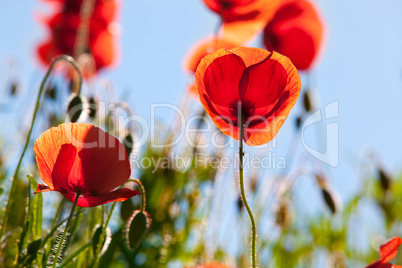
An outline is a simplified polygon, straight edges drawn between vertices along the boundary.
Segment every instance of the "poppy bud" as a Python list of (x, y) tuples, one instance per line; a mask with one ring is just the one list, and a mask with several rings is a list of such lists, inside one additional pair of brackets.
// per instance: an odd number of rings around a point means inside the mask
[(94, 97), (90, 97), (88, 101), (89, 105), (89, 117), (92, 119), (94, 119), (96, 115), (97, 109), (97, 103)]
[[(98, 246), (100, 237), (101, 235), (102, 229), (101, 225), (97, 224), (94, 229), (94, 233), (92, 237), (92, 249), (94, 254), (95, 254)], [(104, 240), (102, 243), (101, 247), (101, 251), (99, 254), (99, 256), (103, 255), (107, 250), (110, 244), (112, 239), (111, 236), (111, 230), (108, 226), (106, 229), (106, 232)]]
[(128, 247), (132, 250), (136, 249), (149, 231), (151, 223), (151, 219), (148, 213), (144, 211), (136, 210), (132, 215), (127, 223), (125, 231), (125, 240)]
[(122, 142), (122, 143), (125, 148), (126, 151), (127, 153), (129, 157), (131, 153), (132, 153), (134, 145), (134, 140), (132, 135), (130, 134), (132, 133), (128, 133), (127, 136), (126, 134)]
[(292, 224), (294, 220), (294, 212), (289, 201), (285, 198), (281, 198), (281, 199), (277, 208), (275, 212), (275, 220), (276, 224), (280, 226), (282, 228), (286, 228), (292, 225)]
[(76, 92), (76, 84), (73, 78), (69, 80), (69, 89), (70, 93), (72, 93)]
[(317, 173), (315, 175), (317, 183), (321, 191), (322, 196), (326, 205), (330, 210), (332, 214), (335, 214), (340, 208), (340, 199), (336, 192), (332, 190), (330, 185), (329, 185), (328, 181), (323, 174)]
[(324, 199), (325, 203), (330, 210), (332, 214), (335, 214), (337, 211), (337, 207), (334, 195), (332, 192), (327, 189), (322, 189), (321, 191)]
[(73, 94), (72, 94), (70, 98), (72, 99), (68, 102), (67, 115), (70, 121), (73, 123), (77, 122), (77, 121), (82, 113), (84, 104), (84, 102), (81, 96)]
[(390, 177), (385, 171), (383, 168), (379, 167), (377, 167), (378, 174), (380, 181), (381, 186), (384, 191), (386, 191), (390, 189), (391, 183), (392, 181)]
[(56, 87), (53, 85), (48, 86), (45, 90), (45, 97), (46, 97), (50, 99), (55, 100), (56, 98)]
[(256, 192), (257, 188), (257, 175), (256, 173), (258, 172), (254, 171), (250, 176), (250, 188), (252, 192)]
[(127, 221), (129, 219), (133, 212), (135, 207), (134, 206), (133, 201), (132, 203), (131, 199), (127, 199), (126, 201), (121, 202), (120, 214), (121, 218), (123, 221)]
[(296, 129), (300, 129), (302, 122), (302, 117), (300, 116), (299, 115), (296, 119)]
[(19, 87), (18, 86), (17, 82), (13, 81), (15, 82), (12, 82), (10, 89), (10, 95), (13, 96), (17, 95)]
[(314, 108), (314, 105), (313, 94), (310, 90), (306, 90), (304, 93), (303, 100), (304, 107), (306, 112), (312, 112)]
[(244, 209), (244, 204), (242, 200), (241, 196), (238, 196), (237, 201), (237, 205), (239, 212), (243, 209)]

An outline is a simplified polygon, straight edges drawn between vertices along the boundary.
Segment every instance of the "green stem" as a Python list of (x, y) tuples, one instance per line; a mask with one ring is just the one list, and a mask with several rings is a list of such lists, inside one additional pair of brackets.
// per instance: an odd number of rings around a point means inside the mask
[(255, 268), (257, 267), (257, 256), (256, 252), (257, 228), (255, 220), (252, 212), (247, 201), (245, 191), (244, 185), (243, 170), (243, 119), (241, 114), (240, 119), (241, 124), (240, 122), (239, 153), (239, 175), (240, 185), (241, 197), (243, 201), (245, 207), (248, 213), (251, 223), (252, 234), (251, 235), (251, 257), (252, 267)]
[(67, 222), (64, 230), (55, 255), (53, 260), (53, 264), (52, 266), (53, 268), (57, 267), (57, 264), (60, 253), (63, 247), (63, 242), (66, 237), (66, 235), (70, 226), (74, 213), (80, 194), (77, 193), (74, 203), (72, 208)]
[(55, 65), (59, 61), (64, 60), (72, 64), (77, 71), (79, 75), (79, 85), (78, 94), (80, 93), (82, 81), (82, 75), (79, 67), (77, 62), (71, 57), (66, 55), (62, 55), (55, 59), (50, 66), (41, 84), (39, 92), (37, 98), (35, 108), (33, 115), (31, 124), (30, 129), (27, 136), (24, 147), (15, 170), (13, 176), (7, 204), (3, 219), (0, 225), (0, 240), (4, 232), (5, 227), (8, 221), (9, 214), (8, 212), (11, 207), (12, 201), (15, 194), (16, 187), (16, 183), (18, 179), (18, 174), (22, 163), (23, 157), (27, 149), (29, 143), (37, 113), (39, 109), (40, 104), (40, 100), (45, 87), (45, 85)]

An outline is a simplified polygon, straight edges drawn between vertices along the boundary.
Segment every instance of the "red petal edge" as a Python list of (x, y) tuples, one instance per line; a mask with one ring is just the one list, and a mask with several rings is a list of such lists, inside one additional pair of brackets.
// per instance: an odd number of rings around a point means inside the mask
[[(78, 200), (77, 206), (82, 207), (92, 207), (102, 205), (111, 202), (119, 202), (124, 201), (140, 193), (140, 192), (125, 188), (121, 188), (114, 191), (110, 192), (91, 195), (89, 194), (81, 195)], [(76, 193), (61, 193), (71, 202), (75, 202)]]
[(397, 236), (387, 241), (383, 244), (380, 247), (380, 251), (381, 261), (382, 263), (386, 263), (393, 259), (394, 259), (397, 254), (398, 250), (399, 247), (402, 242), (402, 240), (401, 238)]

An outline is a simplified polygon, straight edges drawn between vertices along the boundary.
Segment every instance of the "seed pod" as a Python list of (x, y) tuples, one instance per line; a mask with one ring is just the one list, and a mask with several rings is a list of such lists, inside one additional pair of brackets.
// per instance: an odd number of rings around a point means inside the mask
[(55, 100), (56, 98), (56, 87), (53, 85), (48, 86), (45, 90), (45, 97), (50, 99)]
[(69, 83), (69, 92), (72, 93), (76, 92), (76, 88), (77, 86), (75, 80), (74, 82), (74, 78), (70, 78)]
[(321, 191), (324, 199), (325, 203), (330, 210), (332, 214), (335, 214), (337, 211), (337, 206), (334, 194), (330, 190), (326, 189), (322, 189)]
[(276, 224), (280, 226), (282, 228), (287, 228), (291, 226), (293, 224), (295, 216), (294, 217), (294, 212), (289, 201), (285, 198), (281, 198), (281, 199), (277, 208), (275, 212), (275, 220)]
[(340, 208), (341, 204), (340, 199), (338, 195), (331, 187), (331, 186), (325, 176), (321, 173), (316, 173), (315, 176), (318, 185), (321, 191), (322, 196), (326, 205), (330, 210), (332, 214), (335, 214)]
[(314, 107), (313, 95), (311, 91), (310, 90), (306, 90), (304, 93), (303, 100), (304, 107), (306, 112), (310, 112), (313, 111)]
[(123, 144), (128, 155), (129, 157), (131, 153), (132, 153), (134, 145), (134, 140), (132, 134), (128, 132), (127, 136), (126, 134), (122, 142), (122, 144)]
[[(97, 224), (94, 229), (94, 233), (92, 237), (92, 248), (94, 255), (97, 249), (101, 233), (102, 229), (100, 225), (98, 224)], [(107, 250), (110, 244), (112, 239), (111, 236), (111, 229), (108, 227), (107, 227), (104, 241), (102, 242), (101, 249), (99, 256), (103, 255)]]
[(90, 97), (88, 101), (89, 105), (89, 117), (92, 119), (94, 119), (96, 115), (97, 109), (97, 103), (94, 97)]
[(378, 174), (380, 181), (381, 186), (384, 191), (386, 191), (390, 189), (392, 180), (391, 179), (389, 175), (385, 172), (385, 170), (380, 167), (377, 167)]
[(296, 129), (300, 129), (300, 128), (302, 124), (302, 117), (300, 116), (299, 115), (296, 119)]
[(120, 215), (123, 221), (126, 222), (131, 216), (135, 208), (133, 203), (131, 199), (124, 200), (126, 201), (121, 202)]
[(244, 209), (244, 204), (242, 200), (241, 196), (238, 196), (237, 200), (237, 204), (238, 210), (239, 212)]
[(84, 103), (83, 99), (78, 95), (72, 94), (70, 98), (72, 99), (68, 102), (67, 115), (70, 121), (74, 123), (75, 121), (76, 123), (82, 113), (83, 109)]
[(13, 96), (17, 95), (18, 94), (18, 90), (19, 88), (17, 82), (13, 81), (10, 88), (10, 95)]
[(328, 183), (326, 177), (321, 173), (315, 173), (315, 177), (318, 185), (321, 189), (323, 189), (328, 187)]
[(127, 246), (132, 250), (136, 249), (140, 244), (143, 239), (148, 232), (150, 228), (151, 223), (151, 219), (148, 213), (144, 211), (136, 210), (132, 215), (127, 223), (125, 230), (125, 238)]

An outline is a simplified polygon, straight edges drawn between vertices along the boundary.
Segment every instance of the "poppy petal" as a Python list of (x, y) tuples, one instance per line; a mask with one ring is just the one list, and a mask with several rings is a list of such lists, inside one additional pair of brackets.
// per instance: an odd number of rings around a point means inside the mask
[(390, 239), (380, 246), (380, 251), (381, 261), (384, 263), (388, 262), (393, 259), (394, 259), (397, 254), (398, 250), (399, 247), (402, 242), (402, 239), (399, 237), (395, 237), (391, 239)]
[[(227, 107), (234, 101), (239, 100), (239, 96), (238, 89), (240, 80), (246, 67), (242, 59), (238, 56), (230, 52), (224, 56), (222, 52), (227, 53), (224, 49), (221, 49), (209, 55), (216, 58), (206, 67), (203, 78), (203, 84), (205, 92), (210, 97), (212, 102), (222, 106)], [(209, 56), (204, 58), (202, 62)]]
[(90, 50), (94, 58), (97, 70), (98, 70), (106, 66), (109, 66), (115, 63), (117, 57), (116, 52), (114, 48), (115, 46), (115, 39), (113, 35), (107, 30), (103, 30), (96, 35), (91, 38), (89, 42)]
[(201, 61), (195, 74), (197, 88), (200, 98), (202, 104), (214, 122), (223, 133), (238, 139), (236, 123), (236, 118), (231, 109), (231, 105), (239, 100), (239, 93), (238, 89), (240, 80), (245, 67), (243, 60), (237, 55), (226, 49), (222, 48), (204, 57)]
[(196, 43), (190, 50), (187, 54), (183, 62), (183, 69), (194, 74), (202, 58), (208, 54), (209, 54), (216, 50), (221, 48), (225, 48), (230, 49), (238, 46), (237, 44), (228, 40), (214, 36), (210, 36)]
[(266, 26), (264, 30), (264, 44), (268, 50), (274, 50), (290, 58), (297, 69), (304, 70), (310, 68), (316, 58), (321, 51), (325, 30), (325, 25), (319, 14), (316, 7), (309, 1), (303, 0), (285, 2), (278, 10), (273, 18)]
[(67, 143), (62, 134), (57, 128), (51, 128), (42, 134), (36, 141), (34, 147), (38, 169), (42, 179), (49, 187), (51, 189), (62, 190), (72, 190), (68, 184), (68, 178), (78, 150), (72, 145)]
[(38, 184), (37, 186), (37, 190), (33, 193), (35, 194), (40, 192), (55, 191), (54, 189), (49, 188), (49, 186), (45, 184)]
[(379, 260), (376, 261), (372, 263), (365, 267), (368, 268), (398, 268), (399, 266), (394, 265), (387, 263), (383, 263)]
[[(270, 141), (274, 138), (284, 122), (295, 103), (299, 94), (301, 85), (299, 76), (296, 69), (287, 57), (274, 52), (270, 56), (259, 63), (250, 66), (245, 70), (244, 75), (240, 84), (240, 96), (243, 103), (253, 103), (254, 114), (245, 122), (244, 139), (246, 144), (254, 146), (264, 144)], [(247, 82), (242, 81), (247, 78)]]
[(266, 59), (272, 54), (268, 51), (264, 49), (259, 48), (243, 47), (237, 47), (230, 50), (230, 51), (237, 55), (241, 57), (247, 67), (248, 67), (255, 64), (260, 63)]
[(381, 260), (380, 260), (373, 262), (366, 266), (366, 268), (400, 268), (401, 266), (393, 264), (387, 263), (382, 263)]
[[(125, 188), (119, 188), (114, 191), (105, 193), (93, 194), (87, 194), (89, 195), (84, 194), (80, 196), (78, 200), (77, 205), (81, 207), (92, 207), (102, 205), (111, 202), (117, 202), (124, 201), (140, 193), (138, 191)], [(76, 197), (76, 193), (65, 193), (61, 192), (70, 202), (74, 202)]]
[(131, 173), (130, 165), (126, 151), (123, 145), (115, 137), (92, 125), (86, 124), (78, 128), (74, 128), (82, 132), (78, 135), (77, 139), (81, 146), (76, 146), (79, 150), (78, 155), (70, 176), (69, 183), (76, 185), (78, 187), (82, 187), (82, 192), (91, 192), (100, 193), (109, 191), (121, 185), (127, 181)]
[[(290, 91), (290, 95), (296, 95), (296, 99), (299, 94), (300, 88), (300, 79), (296, 69), (288, 58), (278, 53), (273, 52), (269, 55), (270, 57), (256, 64), (249, 66), (244, 72), (244, 74), (249, 76), (247, 84), (241, 85), (240, 90), (240, 97), (242, 101), (252, 101), (257, 109), (256, 113), (262, 115), (268, 112), (265, 107), (269, 107), (279, 100), (281, 95), (286, 91)], [(262, 108), (266, 111), (258, 112), (258, 108)]]
[(65, 123), (45, 131), (35, 143), (34, 149), (37, 156), (37, 161), (39, 172), (44, 182), (52, 189), (76, 192), (87, 192), (98, 193), (107, 192), (126, 182), (131, 172), (130, 165), (127, 154), (123, 146), (116, 138), (100, 129), (90, 124), (82, 123), (78, 124), (70, 123)]
[(266, 24), (266, 20), (258, 17), (248, 20), (235, 20), (237, 21), (226, 22), (222, 25), (221, 32), (222, 37), (235, 43), (244, 44), (252, 41), (252, 39), (258, 35), (264, 28)]

